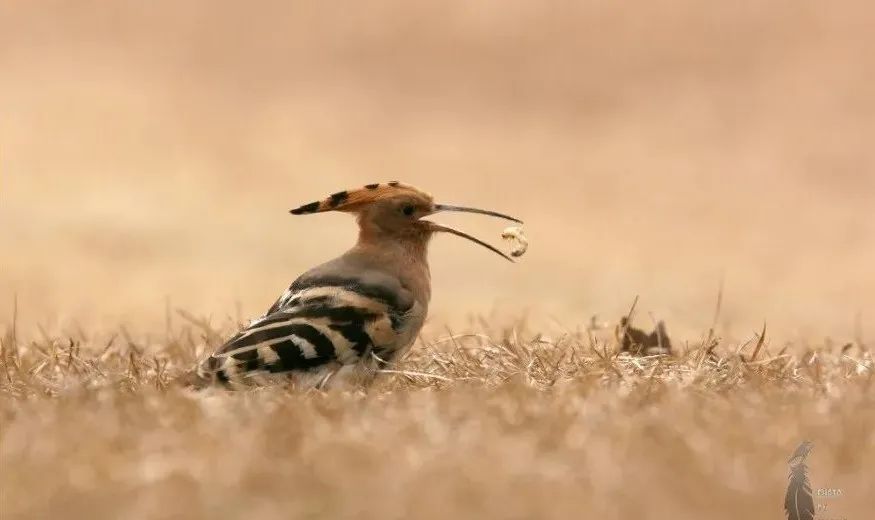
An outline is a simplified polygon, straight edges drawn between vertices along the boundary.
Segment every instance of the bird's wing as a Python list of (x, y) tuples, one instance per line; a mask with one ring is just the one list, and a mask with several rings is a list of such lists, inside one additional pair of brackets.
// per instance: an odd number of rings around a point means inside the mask
[(243, 380), (256, 374), (312, 371), (329, 366), (353, 365), (374, 355), (380, 360), (389, 361), (395, 352), (407, 346), (410, 341), (407, 321), (415, 312), (415, 303), (411, 294), (397, 279), (378, 271), (361, 271), (352, 276), (314, 271), (297, 279), (263, 317), (255, 320), (229, 340), (201, 365), (200, 375), (225, 383), (232, 380)]

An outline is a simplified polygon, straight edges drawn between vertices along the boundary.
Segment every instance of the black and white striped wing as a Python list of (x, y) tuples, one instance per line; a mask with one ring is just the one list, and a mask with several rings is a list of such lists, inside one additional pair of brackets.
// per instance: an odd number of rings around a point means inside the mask
[(390, 361), (397, 351), (413, 342), (405, 332), (405, 324), (412, 308), (411, 298), (380, 285), (368, 284), (356, 279), (322, 278), (309, 281), (296, 281), (262, 318), (253, 321), (225, 344), (200, 367), (200, 375), (221, 382), (258, 382), (259, 375), (286, 373), (323, 373), (367, 361)]

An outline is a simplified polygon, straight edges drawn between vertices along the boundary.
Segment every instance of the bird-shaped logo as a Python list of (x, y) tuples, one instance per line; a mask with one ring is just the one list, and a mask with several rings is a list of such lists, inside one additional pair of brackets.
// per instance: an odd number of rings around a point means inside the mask
[(427, 246), (434, 233), (449, 233), (472, 241), (511, 261), (510, 257), (491, 245), (463, 232), (424, 219), (438, 212), (452, 211), (484, 214), (520, 223), (516, 218), (493, 211), (435, 203), (430, 195), (411, 186), (394, 181), (336, 193), (323, 200), (303, 205), (290, 211), (295, 215), (334, 211), (356, 214), (359, 229), (358, 241), (350, 250), (336, 258), (309, 270), (296, 279), (263, 316), (252, 321), (196, 368), (194, 385), (215, 383), (232, 388), (239, 385), (268, 384), (283, 380), (304, 388), (336, 386), (370, 382), (378, 370), (404, 354), (414, 342), (425, 320), (431, 293)]
[(813, 520), (815, 516), (815, 507), (805, 461), (814, 444), (806, 440), (799, 445), (788, 461), (789, 467), (789, 482), (785, 497), (784, 507), (788, 520)]

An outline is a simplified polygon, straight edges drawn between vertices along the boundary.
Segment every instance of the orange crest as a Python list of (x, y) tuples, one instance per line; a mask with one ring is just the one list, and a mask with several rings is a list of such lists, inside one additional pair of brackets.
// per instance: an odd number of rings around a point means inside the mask
[(300, 215), (334, 210), (339, 211), (354, 211), (363, 206), (377, 201), (402, 195), (412, 195), (431, 199), (430, 195), (414, 187), (395, 181), (384, 183), (369, 184), (361, 188), (337, 192), (322, 200), (308, 203), (290, 211), (291, 214)]

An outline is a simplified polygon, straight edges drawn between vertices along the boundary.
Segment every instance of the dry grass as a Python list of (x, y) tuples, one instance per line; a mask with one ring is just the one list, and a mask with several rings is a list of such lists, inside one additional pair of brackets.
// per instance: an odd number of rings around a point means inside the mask
[(178, 327), (158, 342), (115, 335), (111, 339), (55, 337), (24, 343), (6, 334), (0, 364), (0, 481), (2, 518), (122, 518), (487, 518), (780, 518), (788, 456), (802, 438), (816, 443), (810, 462), (814, 487), (842, 488), (844, 495), (828, 504), (835, 517), (862, 518), (871, 504), (865, 474), (875, 463), (872, 356), (860, 345), (777, 350), (756, 338), (735, 346), (715, 338), (710, 356), (701, 339), (682, 346), (679, 355), (632, 358), (614, 353), (616, 345), (587, 333), (547, 338), (522, 327), (440, 338), (422, 344), (372, 388), (355, 392), (297, 393), (277, 388), (237, 393), (221, 391), (194, 393), (174, 387), (172, 378), (190, 365), (203, 347), (230, 331), (216, 331), (203, 324)]

